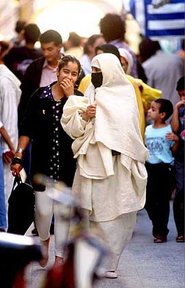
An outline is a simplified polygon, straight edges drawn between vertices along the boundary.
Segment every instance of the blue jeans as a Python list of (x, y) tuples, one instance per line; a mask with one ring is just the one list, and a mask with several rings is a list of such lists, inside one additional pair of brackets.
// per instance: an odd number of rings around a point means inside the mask
[(2, 149), (0, 145), (0, 227), (1, 229), (5, 229), (7, 228), (6, 213), (5, 197), (4, 192), (4, 177), (3, 166), (2, 153)]

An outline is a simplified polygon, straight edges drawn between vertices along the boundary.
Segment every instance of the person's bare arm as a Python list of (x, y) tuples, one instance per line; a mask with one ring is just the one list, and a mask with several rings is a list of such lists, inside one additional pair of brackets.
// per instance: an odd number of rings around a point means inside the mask
[(174, 143), (172, 147), (171, 148), (172, 153), (174, 154), (176, 153), (179, 146), (179, 138), (176, 134), (172, 132), (173, 133), (167, 133), (166, 138), (167, 140), (174, 141)]
[(8, 146), (10, 150), (5, 152), (3, 152), (3, 162), (8, 165), (9, 165), (11, 161), (14, 156), (15, 151), (14, 146), (9, 135), (7, 131), (4, 127), (3, 125), (0, 129), (0, 133), (2, 136), (2, 137)]
[(15, 152), (14, 147), (14, 146), (7, 131), (4, 127), (3, 125), (0, 129), (0, 133), (2, 136), (4, 140), (7, 144), (9, 148), (12, 152)]
[(175, 105), (174, 110), (172, 115), (171, 124), (172, 130), (175, 132), (173, 133), (177, 133), (179, 129), (179, 118), (178, 114), (179, 112), (179, 108), (184, 105), (185, 105), (185, 100), (182, 100), (180, 101)]
[(22, 158), (23, 154), (23, 153), (27, 147), (30, 141), (30, 138), (27, 136), (20, 136), (18, 143), (17, 149), (15, 153), (15, 157)]
[(12, 173), (14, 176), (19, 175), (19, 174), (23, 167), (22, 164), (22, 160), (23, 154), (30, 141), (30, 138), (27, 136), (20, 136), (18, 143), (18, 145), (17, 149), (15, 153), (14, 159), (12, 160), (11, 169)]

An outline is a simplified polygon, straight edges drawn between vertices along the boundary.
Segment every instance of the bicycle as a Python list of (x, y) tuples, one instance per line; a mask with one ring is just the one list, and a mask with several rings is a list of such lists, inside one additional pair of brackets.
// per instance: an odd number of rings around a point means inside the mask
[(60, 216), (67, 221), (70, 221), (71, 231), (71, 238), (67, 241), (65, 246), (66, 256), (64, 262), (60, 265), (56, 265), (52, 266), (47, 273), (45, 280), (43, 284), (42, 288), (92, 288), (96, 280), (104, 276), (105, 269), (103, 267), (109, 252), (104, 242), (97, 233), (96, 230), (89, 230), (86, 223), (86, 218), (81, 209), (80, 204), (71, 194), (71, 188), (66, 187), (64, 183), (52, 180), (42, 175), (40, 181), (44, 184), (54, 187), (51, 193), (48, 193), (48, 197), (50, 197), (54, 200), (66, 207), (65, 211)]
[[(64, 261), (62, 264), (54, 265), (46, 272), (46, 276), (43, 283), (41, 284), (41, 288), (92, 288), (96, 280), (104, 276), (104, 263), (109, 252), (104, 242), (96, 233), (96, 231), (89, 231), (86, 224), (86, 217), (80, 208), (80, 204), (71, 194), (71, 189), (67, 188), (64, 183), (52, 180), (42, 175), (43, 176), (39, 176), (42, 183), (54, 187), (53, 192), (47, 195), (58, 203), (63, 205), (64, 210), (61, 215), (66, 221), (70, 221), (71, 231), (71, 236), (65, 245), (66, 256)], [(24, 276), (27, 265), (33, 261), (40, 261), (43, 257), (42, 247), (31, 237), (2, 232), (0, 235), (0, 270), (1, 272), (0, 287), (7, 288), (26, 288), (26, 283)]]

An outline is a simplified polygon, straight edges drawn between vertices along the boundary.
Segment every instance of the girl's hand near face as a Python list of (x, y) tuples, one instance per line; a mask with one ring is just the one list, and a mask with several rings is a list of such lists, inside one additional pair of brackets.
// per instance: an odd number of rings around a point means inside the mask
[(60, 87), (63, 89), (65, 96), (69, 97), (70, 95), (74, 95), (74, 86), (73, 82), (69, 79), (68, 78), (64, 78), (60, 83)]
[(96, 113), (96, 104), (91, 104), (93, 105), (89, 105), (86, 110), (82, 115), (82, 119), (86, 121), (90, 120), (90, 119), (95, 117)]

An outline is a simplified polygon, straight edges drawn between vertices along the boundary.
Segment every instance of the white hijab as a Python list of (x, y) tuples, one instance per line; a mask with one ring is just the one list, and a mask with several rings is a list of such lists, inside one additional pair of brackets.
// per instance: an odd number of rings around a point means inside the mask
[[(147, 159), (147, 150), (144, 146), (139, 127), (139, 115), (135, 92), (132, 84), (128, 81), (119, 61), (115, 55), (108, 53), (104, 53), (94, 57), (90, 66), (101, 69), (103, 76), (103, 82), (101, 86), (95, 89), (92, 83), (85, 94), (86, 97), (70, 96), (64, 106), (63, 113), (61, 121), (63, 128), (74, 140), (72, 147), (75, 157), (81, 154), (85, 154), (89, 144), (96, 143), (99, 148), (104, 146), (104, 150), (109, 151), (114, 150), (121, 153), (125, 160), (128, 158), (143, 162)], [(80, 111), (85, 111), (87, 106), (94, 102), (97, 104), (96, 109), (96, 116), (86, 123), (85, 133), (83, 128), (79, 128)]]
[(108, 53), (104, 53), (94, 57), (91, 63), (91, 66), (101, 69), (103, 76), (103, 82), (101, 87), (95, 89), (95, 102), (97, 103), (95, 123), (95, 140), (102, 143), (111, 150), (115, 150), (136, 160), (146, 159), (146, 149), (143, 143), (139, 127), (139, 116), (137, 102), (135, 92), (132, 84), (128, 81), (119, 61), (115, 55)]

